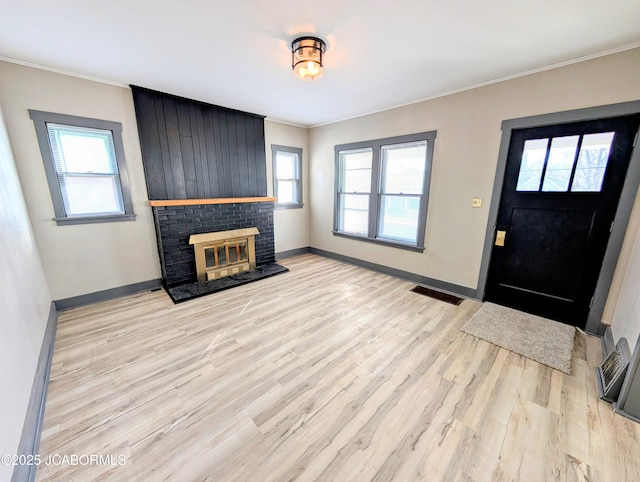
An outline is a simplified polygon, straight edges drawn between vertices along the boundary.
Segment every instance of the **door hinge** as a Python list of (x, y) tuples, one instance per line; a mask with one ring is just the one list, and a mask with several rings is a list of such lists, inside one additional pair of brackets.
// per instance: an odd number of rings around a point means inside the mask
[(610, 234), (612, 232), (614, 227), (615, 221), (612, 221), (611, 225), (610, 226), (610, 232), (609, 230)]
[(589, 308), (592, 308), (594, 301), (594, 297), (593, 295), (590, 301)]

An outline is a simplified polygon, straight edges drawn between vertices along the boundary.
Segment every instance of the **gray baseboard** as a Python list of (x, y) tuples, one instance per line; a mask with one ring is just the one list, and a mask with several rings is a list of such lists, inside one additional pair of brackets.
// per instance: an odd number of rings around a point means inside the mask
[(299, 255), (306, 254), (310, 253), (311, 248), (309, 247), (302, 247), (304, 248), (299, 248), (275, 253), (276, 260), (288, 258)]
[(310, 253), (362, 267), (421, 285), (440, 291), (466, 298), (476, 299), (476, 289), (458, 285), (448, 282), (427, 277), (413, 273), (369, 262), (312, 247), (308, 249)]
[[(52, 359), (58, 318), (55, 304), (52, 301), (34, 378), (29, 402), (18, 449), (17, 455), (34, 456), (38, 454), (45, 408)], [(30, 482), (35, 480), (37, 465), (16, 465), (10, 482)]]
[(161, 288), (162, 286), (162, 279), (155, 279), (146, 281), (119, 287), (64, 299), (54, 301), (57, 311), (61, 311), (77, 307), (91, 304), (133, 294), (140, 292)]

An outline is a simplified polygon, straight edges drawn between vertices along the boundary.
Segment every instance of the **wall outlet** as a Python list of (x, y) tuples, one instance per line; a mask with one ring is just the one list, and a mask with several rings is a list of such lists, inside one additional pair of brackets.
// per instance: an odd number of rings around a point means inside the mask
[(472, 198), (471, 208), (481, 208), (482, 206), (482, 198)]

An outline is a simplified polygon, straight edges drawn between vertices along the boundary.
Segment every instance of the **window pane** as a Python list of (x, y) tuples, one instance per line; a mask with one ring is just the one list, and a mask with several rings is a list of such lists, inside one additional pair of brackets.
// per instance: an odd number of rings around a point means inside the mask
[(293, 203), (296, 202), (295, 189), (295, 181), (278, 181), (277, 193), (278, 197), (278, 203), (281, 204)]
[(369, 193), (371, 189), (371, 177), (372, 155), (372, 149), (367, 149), (363, 150), (345, 151), (340, 153), (341, 167), (343, 176), (342, 183), (342, 188), (344, 192), (356, 192)]
[(382, 193), (422, 194), (423, 189), (426, 159), (427, 145), (426, 141), (411, 143), (388, 146), (382, 146), (383, 177), (382, 182)]
[(549, 138), (541, 139), (526, 140), (524, 146), (516, 189), (518, 191), (538, 191), (542, 174)]
[(341, 214), (339, 230), (350, 233), (368, 235), (369, 204), (369, 195), (357, 194), (341, 194)]
[(125, 212), (122, 204), (119, 184), (114, 176), (79, 176), (67, 175), (62, 177), (60, 182), (65, 210), (68, 216), (103, 213), (114, 214), (121, 214)]
[(378, 236), (384, 238), (389, 238), (413, 243), (417, 243), (417, 234), (419, 219), (420, 197), (416, 196), (411, 197), (403, 196), (389, 196), (383, 195), (381, 198), (381, 207), (379, 233)]
[(297, 169), (298, 157), (297, 153), (283, 152), (277, 152), (276, 159), (276, 177), (279, 179), (298, 179)]
[(551, 146), (542, 188), (542, 191), (549, 192), (565, 192), (568, 188), (576, 152), (579, 136), (576, 135), (563, 137), (553, 138)]
[(571, 190), (575, 192), (600, 192), (609, 157), (611, 146), (614, 136), (614, 132), (602, 133), (585, 135), (582, 142)]
[(86, 128), (77, 128), (54, 124), (47, 124), (48, 129), (52, 138), (52, 147), (54, 151), (54, 157), (59, 171), (64, 172), (117, 174), (117, 164), (111, 131)]

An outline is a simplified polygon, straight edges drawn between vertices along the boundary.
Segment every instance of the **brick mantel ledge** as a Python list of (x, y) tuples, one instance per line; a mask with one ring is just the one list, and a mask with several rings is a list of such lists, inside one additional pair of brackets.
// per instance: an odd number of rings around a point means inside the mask
[(149, 205), (154, 207), (167, 206), (185, 206), (194, 205), (217, 204), (253, 203), (260, 202), (272, 202), (277, 199), (274, 197), (244, 197), (242, 198), (221, 198), (199, 199), (188, 199), (166, 200), (150, 200)]

